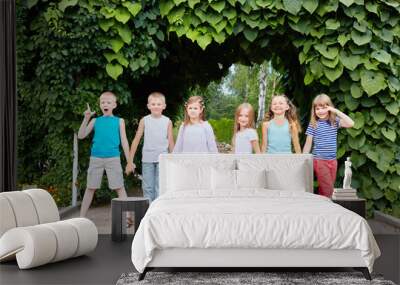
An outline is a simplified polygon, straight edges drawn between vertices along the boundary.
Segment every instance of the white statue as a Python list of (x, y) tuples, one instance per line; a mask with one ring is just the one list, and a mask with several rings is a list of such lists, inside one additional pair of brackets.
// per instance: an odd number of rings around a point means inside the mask
[(351, 166), (352, 164), (350, 160), (350, 157), (347, 157), (347, 161), (346, 159), (345, 164), (344, 176), (343, 185), (343, 189), (352, 189), (351, 187), (351, 183), (352, 173)]

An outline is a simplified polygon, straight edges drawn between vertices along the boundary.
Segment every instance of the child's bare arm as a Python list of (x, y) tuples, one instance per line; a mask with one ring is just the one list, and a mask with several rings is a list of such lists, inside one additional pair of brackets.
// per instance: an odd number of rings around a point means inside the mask
[(308, 154), (306, 153), (310, 153), (312, 145), (313, 137), (309, 135), (307, 135), (306, 141), (303, 148), (303, 153)]
[(173, 126), (171, 121), (169, 121), (168, 130), (168, 148), (170, 153), (172, 153), (174, 148), (174, 144), (173, 131)]
[(123, 149), (126, 160), (128, 163), (129, 157), (129, 145), (126, 134), (126, 131), (124, 119), (121, 118), (119, 121), (120, 129), (120, 135), (121, 145)]
[(131, 149), (130, 147), (128, 162), (126, 168), (126, 173), (129, 174), (129, 173), (134, 171), (135, 166), (133, 162), (136, 151), (144, 132), (144, 122), (143, 118), (142, 118), (139, 123), (139, 125), (134, 138), (131, 144)]
[(261, 149), (261, 153), (265, 153), (267, 148), (267, 142), (268, 122), (264, 122), (262, 125), (262, 138)]
[(87, 104), (87, 108), (84, 113), (84, 118), (78, 132), (78, 138), (80, 139), (84, 139), (92, 130), (94, 125), (95, 119), (94, 119), (90, 121), (91, 116), (96, 113), (94, 111), (92, 112), (90, 108), (89, 104)]
[(337, 114), (337, 115), (340, 119), (340, 126), (346, 128), (350, 128), (354, 126), (354, 121), (348, 116), (339, 110), (330, 106), (327, 106), (328, 110)]
[(292, 141), (294, 148), (296, 154), (301, 154), (301, 147), (299, 141), (298, 130), (295, 124), (293, 124), (291, 133), (292, 139)]
[(254, 153), (258, 154), (260, 153), (260, 149), (259, 142), (258, 140), (253, 140), (255, 141), (251, 141), (253, 152), (254, 150)]

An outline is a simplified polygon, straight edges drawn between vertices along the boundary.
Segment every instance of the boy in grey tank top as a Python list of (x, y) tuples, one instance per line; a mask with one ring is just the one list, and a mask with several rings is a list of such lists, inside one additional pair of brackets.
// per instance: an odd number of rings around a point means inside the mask
[(136, 151), (143, 134), (144, 134), (144, 142), (142, 152), (142, 187), (144, 197), (149, 198), (151, 202), (158, 197), (159, 191), (159, 167), (158, 160), (160, 154), (170, 152), (174, 149), (173, 130), (172, 123), (168, 117), (162, 115), (162, 111), (166, 108), (165, 99), (164, 95), (158, 92), (153, 92), (148, 97), (148, 101), (147, 108), (150, 110), (151, 114), (146, 116), (141, 119), (135, 136), (132, 142), (127, 166), (126, 167), (126, 175), (134, 171), (136, 167), (133, 162)]

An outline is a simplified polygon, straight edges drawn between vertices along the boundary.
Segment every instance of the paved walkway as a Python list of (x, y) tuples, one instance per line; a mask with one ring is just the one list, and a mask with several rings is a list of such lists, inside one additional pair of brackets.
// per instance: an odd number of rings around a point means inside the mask
[[(111, 202), (107, 203), (109, 204), (94, 207), (90, 207), (87, 214), (87, 218), (93, 221), (97, 227), (99, 234), (111, 234)], [(63, 217), (64, 220), (67, 219), (79, 217), (79, 208), (76, 208), (75, 210)], [(136, 192), (139, 190), (128, 191), (128, 196), (139, 196), (141, 193)], [(134, 234), (134, 226), (127, 229), (128, 234)]]

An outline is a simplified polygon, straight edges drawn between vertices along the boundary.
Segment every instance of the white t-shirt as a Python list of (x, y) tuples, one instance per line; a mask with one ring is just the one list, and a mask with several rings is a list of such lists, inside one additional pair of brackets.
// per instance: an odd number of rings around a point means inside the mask
[(173, 153), (218, 153), (217, 147), (213, 130), (211, 126), (207, 121), (203, 121), (203, 122), (195, 124), (189, 124), (185, 126), (181, 125), (179, 131), (178, 135), (174, 149)]
[(250, 128), (245, 129), (245, 130), (237, 132), (235, 138), (235, 153), (238, 154), (249, 154), (253, 153), (252, 145), (251, 142), (255, 140), (258, 140), (258, 135), (255, 129), (251, 128)]

